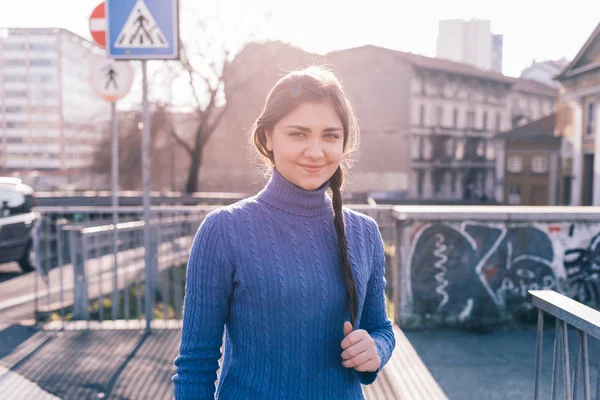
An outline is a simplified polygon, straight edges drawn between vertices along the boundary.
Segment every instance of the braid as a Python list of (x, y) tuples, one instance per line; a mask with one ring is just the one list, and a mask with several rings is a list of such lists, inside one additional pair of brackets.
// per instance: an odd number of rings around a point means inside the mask
[(349, 304), (351, 323), (354, 329), (357, 318), (358, 310), (358, 296), (348, 252), (348, 250), (342, 206), (343, 204), (341, 192), (341, 188), (344, 178), (342, 167), (338, 167), (330, 180), (330, 186), (333, 195), (332, 200), (334, 215), (334, 224), (337, 234), (338, 245), (342, 260), (341, 271), (345, 286)]

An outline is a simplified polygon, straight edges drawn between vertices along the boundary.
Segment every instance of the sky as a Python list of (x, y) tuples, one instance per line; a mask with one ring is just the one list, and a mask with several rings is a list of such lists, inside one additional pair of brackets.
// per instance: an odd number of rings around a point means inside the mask
[[(273, 0), (251, 0), (252, 8), (250, 12), (246, 0), (181, 0), (181, 14), (188, 15), (194, 7), (197, 14), (217, 16), (225, 21), (225, 27), (231, 26), (231, 35), (239, 34), (236, 22), (242, 13), (248, 21), (256, 18), (252, 29), (256, 37), (279, 40), (295, 45), (307, 51), (319, 53), (370, 44), (435, 57), (438, 20), (455, 18), (468, 19), (490, 19), (493, 34), (504, 34), (504, 47), (503, 74), (516, 76), (534, 60), (573, 58), (581, 48), (600, 20), (600, 3), (596, 0), (575, 0), (559, 3), (535, 0), (504, 0), (500, 1), (470, 0), (419, 0), (415, 1), (395, 0), (373, 0), (358, 2), (330, 0), (305, 0), (301, 1)], [(101, 1), (95, 0), (0, 0), (0, 27), (19, 27), (54, 26), (68, 29), (89, 39), (88, 19), (93, 9)]]

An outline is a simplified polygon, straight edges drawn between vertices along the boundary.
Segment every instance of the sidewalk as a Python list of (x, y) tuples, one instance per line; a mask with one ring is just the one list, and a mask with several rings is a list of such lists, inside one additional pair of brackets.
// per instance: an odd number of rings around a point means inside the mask
[[(537, 328), (531, 327), (521, 330), (500, 331), (482, 334), (458, 330), (414, 331), (405, 331), (406, 335), (422, 360), (450, 400), (468, 400), (533, 399), (533, 385)], [(542, 379), (541, 384), (542, 392), (541, 399), (549, 399), (550, 395), (554, 336), (554, 326), (547, 323), (543, 342)], [(588, 336), (590, 370), (591, 398), (595, 398), (600, 346), (599, 341)], [(575, 364), (576, 331), (569, 329), (569, 352), (571, 370)], [(560, 371), (558, 398), (564, 398), (564, 390), (562, 384), (562, 368)], [(583, 397), (582, 385), (579, 396)]]

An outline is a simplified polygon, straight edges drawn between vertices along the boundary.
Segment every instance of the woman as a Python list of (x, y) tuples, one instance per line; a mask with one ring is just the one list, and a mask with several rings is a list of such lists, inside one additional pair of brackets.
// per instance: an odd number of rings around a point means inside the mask
[(386, 312), (383, 244), (376, 222), (367, 216), (342, 208), (343, 163), (357, 141), (358, 126), (350, 104), (334, 74), (324, 68), (313, 67), (291, 73), (279, 80), (270, 92), (263, 111), (254, 124), (253, 141), (258, 151), (272, 168), (271, 179), (257, 195), (210, 213), (195, 236), (188, 263), (180, 353), (175, 362), (177, 373), (173, 378), (176, 399), (213, 399), (224, 326), (226, 330), (225, 352), (216, 397), (223, 400), (306, 399), (364, 399), (361, 384), (371, 384), (390, 357), (395, 346), (394, 333)]

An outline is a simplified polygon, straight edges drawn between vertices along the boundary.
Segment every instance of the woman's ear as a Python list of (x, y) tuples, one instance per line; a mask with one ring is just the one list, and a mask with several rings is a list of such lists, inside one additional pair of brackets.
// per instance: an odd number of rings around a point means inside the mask
[(265, 135), (266, 141), (265, 146), (268, 151), (272, 152), (273, 150), (272, 136), (272, 132), (268, 130), (265, 130)]

